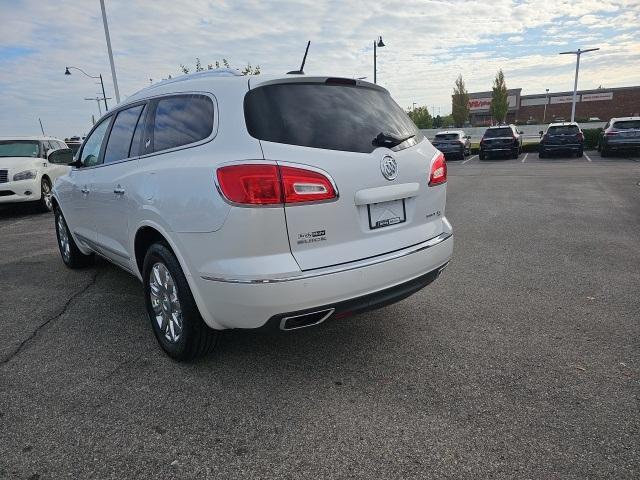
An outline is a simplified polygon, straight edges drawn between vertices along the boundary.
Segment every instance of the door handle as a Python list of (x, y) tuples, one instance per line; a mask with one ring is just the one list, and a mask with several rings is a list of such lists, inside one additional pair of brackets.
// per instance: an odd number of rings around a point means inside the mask
[(125, 193), (125, 189), (120, 186), (118, 186), (113, 190), (114, 194), (119, 195), (124, 195)]

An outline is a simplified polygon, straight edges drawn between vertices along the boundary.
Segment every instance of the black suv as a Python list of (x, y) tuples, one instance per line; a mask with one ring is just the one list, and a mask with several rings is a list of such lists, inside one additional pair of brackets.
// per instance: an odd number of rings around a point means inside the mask
[(561, 123), (551, 123), (548, 127), (546, 133), (540, 132), (542, 136), (539, 145), (539, 158), (543, 158), (553, 153), (563, 152), (572, 153), (579, 157), (583, 157), (584, 143), (584, 135), (578, 124), (574, 122), (565, 122)]
[(490, 158), (490, 156), (497, 154), (510, 156), (512, 158), (517, 158), (521, 152), (522, 148), (522, 132), (519, 132), (514, 125), (502, 125), (489, 127), (484, 134), (480, 142), (479, 158), (482, 160)]
[(623, 118), (612, 118), (605, 126), (600, 136), (598, 144), (598, 149), (603, 157), (609, 156), (612, 151), (616, 151), (640, 149), (640, 117), (627, 117)]

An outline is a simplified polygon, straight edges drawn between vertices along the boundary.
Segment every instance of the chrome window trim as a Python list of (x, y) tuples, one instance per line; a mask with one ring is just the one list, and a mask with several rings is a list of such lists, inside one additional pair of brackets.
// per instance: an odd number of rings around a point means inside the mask
[(330, 267), (302, 272), (301, 274), (285, 277), (248, 279), (228, 277), (218, 277), (203, 275), (200, 277), (205, 280), (228, 283), (245, 284), (259, 284), (278, 283), (301, 280), (329, 275), (371, 266), (404, 257), (433, 247), (454, 236), (452, 232), (444, 232), (439, 235), (424, 242), (387, 254), (381, 255), (367, 259)]

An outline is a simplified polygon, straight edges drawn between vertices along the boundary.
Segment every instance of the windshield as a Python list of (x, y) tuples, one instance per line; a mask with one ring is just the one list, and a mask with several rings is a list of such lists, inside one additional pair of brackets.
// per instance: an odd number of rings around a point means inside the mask
[(450, 133), (446, 134), (436, 134), (435, 139), (438, 140), (455, 140), (459, 139), (459, 134), (453, 133)]
[(614, 128), (619, 130), (636, 129), (640, 129), (640, 120), (629, 120), (625, 121), (616, 121), (613, 125)]
[(487, 129), (487, 130), (484, 135), (484, 138), (491, 138), (508, 137), (512, 137), (513, 135), (511, 128), (507, 127), (503, 127), (505, 128), (495, 128)]
[(245, 98), (244, 107), (247, 129), (252, 136), (261, 140), (309, 147), (353, 152), (370, 153), (379, 145), (375, 138), (392, 136), (399, 139), (407, 139), (391, 149), (398, 150), (417, 144), (423, 137), (420, 132), (404, 111), (395, 103), (388, 93), (372, 88), (340, 84), (298, 83), (265, 85), (250, 91)]
[(34, 158), (39, 156), (39, 145), (37, 141), (19, 140), (4, 140), (0, 142), (0, 157), (29, 157)]
[(579, 133), (579, 127), (575, 125), (568, 125), (564, 126), (553, 126), (548, 128), (548, 134), (552, 135), (556, 135), (575, 134)]

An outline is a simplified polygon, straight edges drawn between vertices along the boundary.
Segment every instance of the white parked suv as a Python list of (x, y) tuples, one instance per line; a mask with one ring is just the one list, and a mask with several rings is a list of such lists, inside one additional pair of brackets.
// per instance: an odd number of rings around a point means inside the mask
[(444, 216), (447, 172), (444, 157), (429, 143), (385, 89), (365, 81), (341, 78), (296, 76), (274, 77), (261, 76), (243, 77), (213, 71), (188, 75), (156, 84), (137, 93), (101, 119), (86, 138), (76, 158), (77, 164), (53, 189), (58, 243), (64, 263), (72, 268), (85, 266), (95, 252), (138, 277), (143, 282), (146, 306), (154, 333), (163, 349), (175, 359), (189, 359), (211, 350), (218, 330), (269, 328), (292, 330), (387, 305), (408, 296), (434, 281), (451, 258), (453, 245), (452, 227)]
[(43, 211), (50, 211), (52, 207), (51, 194), (52, 186), (57, 178), (68, 173), (72, 168), (68, 165), (73, 159), (72, 152), (63, 141), (52, 137), (36, 136), (32, 137), (0, 137), (0, 204), (28, 202), (37, 202)]

